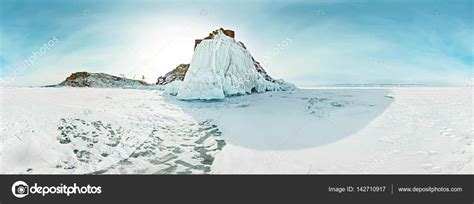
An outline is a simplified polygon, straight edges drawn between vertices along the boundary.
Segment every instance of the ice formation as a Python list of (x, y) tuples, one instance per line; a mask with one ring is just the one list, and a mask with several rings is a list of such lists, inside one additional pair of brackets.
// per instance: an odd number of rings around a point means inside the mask
[(166, 92), (177, 96), (178, 99), (186, 100), (201, 99), (205, 100), (218, 99), (222, 99), (227, 96), (246, 94), (257, 92), (284, 90), (294, 89), (294, 85), (287, 83), (282, 80), (266, 80), (264, 76), (257, 71), (254, 59), (241, 42), (236, 41), (235, 39), (224, 34), (222, 29), (219, 29), (211, 39), (204, 39), (197, 45), (189, 67), (183, 81), (174, 81), (166, 86)]

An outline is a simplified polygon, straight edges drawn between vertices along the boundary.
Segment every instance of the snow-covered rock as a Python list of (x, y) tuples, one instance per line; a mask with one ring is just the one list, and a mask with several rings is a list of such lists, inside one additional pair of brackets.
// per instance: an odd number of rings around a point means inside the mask
[[(165, 88), (166, 92), (172, 95), (176, 95), (178, 99), (186, 100), (201, 99), (205, 100), (218, 99), (222, 99), (227, 96), (247, 94), (254, 92), (276, 91), (283, 90), (291, 90), (295, 89), (295, 85), (287, 83), (282, 80), (276, 80), (269, 76), (260, 64), (251, 55), (242, 42), (234, 40), (235, 33), (228, 30), (218, 29), (202, 40), (196, 40), (195, 48), (195, 52), (189, 67), (180, 65), (174, 70), (159, 78), (157, 84), (168, 84)], [(183, 78), (182, 83), (179, 78)]]
[(107, 88), (117, 88), (138, 87), (147, 86), (146, 82), (138, 80), (134, 80), (102, 73), (77, 72), (72, 74), (59, 84), (57, 86), (81, 87)]

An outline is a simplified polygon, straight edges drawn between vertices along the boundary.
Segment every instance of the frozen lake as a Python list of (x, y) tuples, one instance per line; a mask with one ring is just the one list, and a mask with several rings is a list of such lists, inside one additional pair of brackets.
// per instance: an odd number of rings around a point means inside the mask
[(438, 88), (419, 87), (415, 88), (334, 88), (302, 89), (285, 92), (269, 92), (228, 98), (218, 101), (180, 101), (157, 90), (66, 88), (1, 88), (0, 173), (81, 173), (99, 174), (103, 173), (168, 174), (239, 173), (295, 173), (299, 174), (336, 173), (472, 173), (473, 137), (472, 88)]

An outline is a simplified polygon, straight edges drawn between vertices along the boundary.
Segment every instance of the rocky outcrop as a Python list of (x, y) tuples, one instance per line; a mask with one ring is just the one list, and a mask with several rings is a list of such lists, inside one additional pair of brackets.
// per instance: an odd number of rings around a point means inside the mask
[(181, 64), (178, 66), (173, 70), (164, 75), (159, 77), (156, 84), (159, 85), (163, 85), (168, 84), (176, 80), (183, 81), (186, 73), (189, 68), (190, 64)]
[(183, 81), (176, 80), (168, 84), (164, 87), (165, 93), (176, 96), (177, 99), (184, 100), (220, 100), (230, 96), (235, 96), (268, 91), (281, 91), (294, 90), (295, 86), (282, 80), (275, 80), (268, 75), (260, 64), (252, 56), (242, 43), (233, 38), (234, 34), (228, 32), (224, 33), (225, 29), (219, 29), (211, 33), (211, 34), (200, 42), (195, 49), (192, 59)]
[(215, 36), (219, 34), (219, 30), (227, 36), (233, 38), (235, 38), (235, 32), (232, 30), (228, 30), (221, 28), (218, 29), (210, 33), (209, 34), (208, 36), (202, 39), (196, 39), (195, 41), (194, 50), (197, 46), (197, 45), (201, 43), (203, 39), (204, 40), (209, 39), (213, 39)]
[[(155, 84), (159, 85), (163, 85), (168, 84), (176, 80), (183, 81), (187, 72), (189, 68), (190, 64), (181, 64), (173, 70), (164, 75), (159, 77), (157, 83)], [(196, 39), (195, 41), (194, 50), (203, 40), (207, 40), (214, 39), (219, 33), (220, 32), (229, 37), (234, 39), (235, 37), (235, 31), (226, 29), (220, 28), (212, 32), (206, 37), (202, 39)], [(278, 80), (276, 80), (267, 74), (267, 73), (260, 63), (252, 57), (253, 62), (254, 66), (258, 73), (260, 73), (265, 79), (266, 80), (270, 82), (278, 82)], [(247, 49), (245, 45), (241, 42), (239, 41), (240, 46), (246, 50)]]
[(103, 73), (76, 72), (72, 74), (59, 84), (56, 86), (79, 87), (83, 87), (106, 88), (119, 88), (130, 87), (145, 86), (149, 85), (146, 82), (138, 80), (128, 79), (123, 77), (119, 77)]

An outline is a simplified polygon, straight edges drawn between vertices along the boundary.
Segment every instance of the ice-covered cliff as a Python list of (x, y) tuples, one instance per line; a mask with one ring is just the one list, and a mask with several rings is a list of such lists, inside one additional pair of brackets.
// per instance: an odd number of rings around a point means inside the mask
[(208, 100), (213, 99), (222, 99), (227, 96), (246, 94), (257, 92), (284, 90), (291, 90), (295, 88), (294, 85), (287, 83), (282, 80), (276, 80), (266, 74), (265, 70), (254, 59), (242, 43), (233, 38), (233, 31), (230, 37), (226, 31), (230, 30), (218, 29), (202, 40), (196, 41), (195, 51), (188, 70), (186, 70), (185, 76), (183, 82), (176, 80), (166, 85), (167, 92), (177, 96), (177, 98), (185, 100), (200, 99)]

